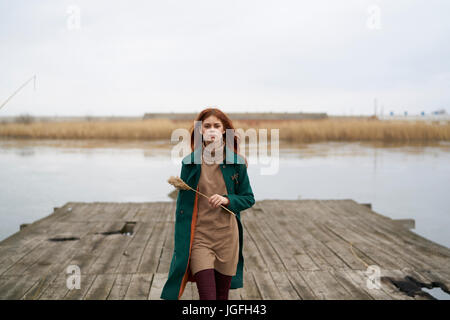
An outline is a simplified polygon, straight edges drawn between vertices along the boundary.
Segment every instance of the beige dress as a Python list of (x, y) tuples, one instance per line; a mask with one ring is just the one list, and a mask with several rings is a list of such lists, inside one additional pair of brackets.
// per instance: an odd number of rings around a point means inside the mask
[[(192, 247), (190, 265), (192, 274), (205, 269), (213, 268), (223, 274), (233, 276), (236, 274), (239, 255), (239, 233), (236, 217), (227, 211), (220, 207), (216, 208), (211, 207), (205, 197), (198, 195), (198, 203), (197, 218)], [(215, 194), (223, 195), (227, 193), (226, 187), (221, 170), (220, 164), (208, 164), (202, 161), (201, 168), (201, 173), (198, 185), (199, 191), (208, 196)]]

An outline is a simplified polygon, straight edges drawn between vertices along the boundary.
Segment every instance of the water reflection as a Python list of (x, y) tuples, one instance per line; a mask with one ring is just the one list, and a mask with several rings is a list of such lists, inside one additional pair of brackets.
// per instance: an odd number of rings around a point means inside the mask
[[(395, 219), (416, 219), (416, 229), (412, 231), (450, 248), (450, 235), (446, 233), (450, 222), (449, 206), (450, 200), (445, 191), (450, 181), (450, 143), (438, 143), (431, 145), (411, 145), (333, 142), (309, 144), (293, 144), (282, 142), (280, 146), (280, 158), (279, 171), (274, 175), (261, 175), (261, 169), (266, 165), (254, 164), (249, 151), (257, 147), (253, 146), (245, 148), (250, 162), (248, 170), (256, 200), (273, 199), (352, 199), (360, 203), (371, 203), (374, 211)], [(168, 176), (180, 174), (180, 163), (170, 160), (171, 141), (63, 140), (0, 140), (0, 240), (18, 231), (20, 224), (32, 222), (51, 213), (54, 207), (59, 207), (70, 201), (130, 201), (134, 202), (149, 201), (173, 201), (177, 195), (167, 181)]]

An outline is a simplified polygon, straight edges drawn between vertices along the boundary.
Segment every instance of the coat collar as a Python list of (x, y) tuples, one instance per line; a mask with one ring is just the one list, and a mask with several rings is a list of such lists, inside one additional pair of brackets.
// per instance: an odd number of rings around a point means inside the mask
[[(225, 156), (220, 163), (221, 164), (241, 164), (245, 163), (245, 161), (243, 157), (238, 154), (234, 152), (234, 150), (230, 148), (225, 143)], [(186, 164), (196, 165), (197, 167), (201, 166), (201, 162), (202, 160), (201, 156), (203, 148), (200, 146), (195, 149), (195, 150), (185, 157), (184, 157), (182, 161), (185, 165)]]
[[(235, 181), (231, 179), (236, 174), (235, 165), (241, 163), (245, 164), (245, 161), (243, 157), (236, 153), (231, 149), (225, 146), (226, 149), (225, 154), (225, 163), (223, 158), (220, 163), (219, 167), (222, 173), (227, 190), (227, 194), (234, 193)], [(188, 172), (185, 178), (185, 182), (193, 188), (197, 187), (200, 178), (201, 172), (201, 155), (202, 149), (198, 148), (192, 152), (187, 156), (183, 160), (183, 164), (188, 165)], [(197, 159), (197, 163), (193, 162)]]
[[(219, 166), (222, 172), (227, 188), (228, 193), (232, 192), (232, 186), (234, 182), (231, 180), (231, 176), (236, 172), (233, 168), (235, 164), (241, 163), (245, 164), (245, 161), (243, 157), (236, 153), (225, 144), (225, 156)], [(201, 171), (201, 156), (202, 148), (200, 147), (195, 150), (188, 155), (183, 159), (183, 164), (189, 165), (189, 172), (186, 178), (185, 182), (191, 185), (191, 187), (197, 186), (200, 177)]]

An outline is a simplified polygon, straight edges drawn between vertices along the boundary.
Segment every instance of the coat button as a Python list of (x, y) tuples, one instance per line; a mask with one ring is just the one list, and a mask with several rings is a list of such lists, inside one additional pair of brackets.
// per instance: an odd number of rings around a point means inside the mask
[(227, 166), (223, 165), (223, 169), (224, 168)]
[(183, 214), (183, 210), (180, 210), (180, 213)]

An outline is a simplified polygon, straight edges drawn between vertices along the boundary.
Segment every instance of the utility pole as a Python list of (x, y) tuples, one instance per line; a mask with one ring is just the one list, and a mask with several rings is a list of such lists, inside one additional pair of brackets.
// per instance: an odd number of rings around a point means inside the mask
[(36, 80), (36, 75), (34, 75), (23, 84), (11, 95), (0, 105), (0, 109), (2, 109), (10, 100), (32, 80), (34, 80), (34, 91), (36, 88), (35, 84)]
[(377, 98), (375, 98), (374, 101), (374, 114), (376, 117), (377, 113)]

